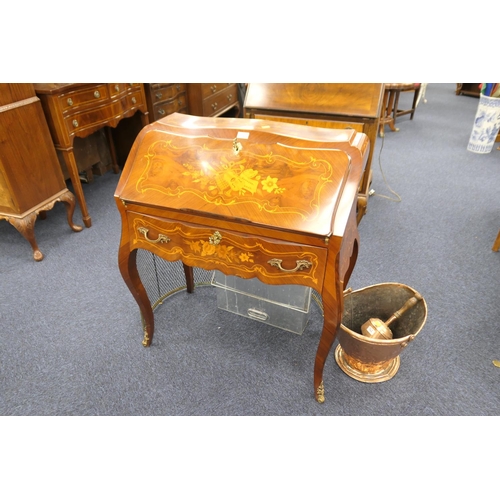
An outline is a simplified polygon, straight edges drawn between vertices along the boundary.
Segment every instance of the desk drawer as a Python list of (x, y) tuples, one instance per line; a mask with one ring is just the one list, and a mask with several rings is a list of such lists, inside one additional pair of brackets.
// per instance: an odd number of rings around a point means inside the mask
[(98, 105), (104, 102), (108, 99), (108, 90), (107, 85), (102, 84), (94, 87), (90, 89), (86, 89), (81, 91), (75, 91), (66, 93), (59, 96), (59, 98), (64, 113), (69, 112), (73, 109), (82, 106), (90, 104), (96, 104)]
[(236, 85), (231, 85), (221, 92), (207, 98), (203, 102), (203, 112), (204, 116), (214, 116), (219, 114), (229, 106), (235, 104), (238, 100), (238, 95)]
[(202, 98), (204, 99), (208, 98), (225, 89), (229, 86), (234, 84), (226, 83), (203, 83), (202, 85), (201, 83), (202, 89)]
[(288, 243), (284, 241), (259, 238), (249, 235), (195, 225), (129, 212), (128, 217), (131, 244), (133, 248), (142, 248), (155, 253), (165, 260), (175, 260), (182, 259), (185, 264), (206, 269), (217, 269), (228, 274), (235, 274), (244, 278), (260, 277), (269, 284), (280, 283), (294, 283), (318, 288), (322, 287), (323, 277), (321, 271), (326, 265), (327, 249), (317, 247)]
[(140, 84), (128, 83), (110, 83), (109, 85), (108, 83), (109, 94), (111, 98), (113, 98), (124, 92), (130, 91), (133, 90), (140, 90)]
[(165, 101), (171, 100), (179, 94), (186, 92), (186, 83), (173, 83), (171, 84), (151, 84), (150, 89), (151, 100), (153, 104), (158, 103)]
[(185, 93), (181, 93), (171, 100), (162, 102), (160, 103), (154, 104), (153, 109), (154, 120), (157, 120), (175, 112), (187, 112), (187, 101)]

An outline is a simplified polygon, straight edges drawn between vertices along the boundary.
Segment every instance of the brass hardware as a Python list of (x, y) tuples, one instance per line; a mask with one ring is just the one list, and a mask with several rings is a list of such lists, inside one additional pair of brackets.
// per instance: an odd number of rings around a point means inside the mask
[(212, 91), (212, 93), (215, 93), (217, 89), (217, 87), (218, 86), (214, 85), (210, 87)]
[(167, 243), (171, 240), (166, 235), (159, 233), (158, 238), (155, 240), (149, 238), (148, 235), (148, 229), (144, 227), (139, 227), (138, 230), (144, 237), (148, 242), (155, 243)]
[(213, 109), (216, 110), (218, 105), (216, 104), (218, 103), (213, 103), (212, 106)]
[(180, 85), (176, 85), (176, 90), (180, 91), (178, 90), (180, 90)]
[(148, 347), (150, 339), (147, 331), (145, 329), (144, 332), (144, 337), (142, 343), (142, 344), (144, 347)]
[(217, 231), (215, 231), (213, 235), (209, 237), (209, 243), (212, 245), (217, 245), (221, 242), (222, 238), (221, 234)]
[(161, 99), (162, 95), (162, 93), (160, 92), (156, 93), (155, 95), (157, 99)]
[(232, 96), (233, 98), (232, 94), (229, 94), (227, 97), (228, 101), (232, 100)]
[(233, 151), (235, 155), (238, 155), (239, 153), (242, 149), (242, 144), (239, 142), (238, 141), (236, 137), (233, 141)]
[(96, 90), (94, 93), (94, 97), (96, 98), (100, 98), (101, 97), (100, 92)]
[(133, 98), (131, 100), (133, 104), (137, 104), (135, 103), (137, 102), (135, 97), (131, 97)]
[(73, 105), (73, 100), (70, 98), (68, 98), (67, 101), (68, 105), (71, 106)]
[(163, 115), (165, 114), (165, 110), (162, 108), (161, 107), (158, 111), (159, 114)]
[(324, 403), (325, 399), (324, 393), (325, 394), (323, 381), (322, 380), (319, 386), (318, 386), (316, 398), (318, 403)]
[(500, 361), (498, 360), (493, 360), (493, 362), (494, 366), (495, 366), (500, 368)]
[(268, 263), (272, 266), (276, 267), (282, 271), (285, 272), (295, 272), (308, 268), (312, 265), (312, 263), (306, 260), (296, 260), (296, 267), (293, 269), (286, 269), (281, 266), (282, 260), (280, 259), (274, 258), (268, 261)]
[(329, 239), (329, 237), (325, 237), (325, 244), (328, 244), (329, 242), (330, 237)]
[(119, 92), (120, 88), (119, 89), (119, 85), (115, 85), (115, 91), (118, 92)]
[(74, 127), (78, 127), (79, 124), (77, 120), (75, 118), (72, 122), (72, 123)]

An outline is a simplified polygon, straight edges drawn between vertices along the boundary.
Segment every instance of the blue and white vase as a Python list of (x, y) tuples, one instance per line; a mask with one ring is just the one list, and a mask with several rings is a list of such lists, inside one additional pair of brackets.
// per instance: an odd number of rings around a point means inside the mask
[(476, 153), (490, 153), (493, 147), (496, 138), (500, 128), (500, 98), (486, 96), (481, 94), (477, 111), (467, 150)]

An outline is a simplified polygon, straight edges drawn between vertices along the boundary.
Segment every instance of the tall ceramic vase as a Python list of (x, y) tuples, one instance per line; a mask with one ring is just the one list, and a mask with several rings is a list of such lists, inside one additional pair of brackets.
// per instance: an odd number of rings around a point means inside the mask
[(481, 94), (476, 115), (467, 150), (476, 153), (490, 153), (492, 149), (500, 127), (500, 98), (486, 96)]

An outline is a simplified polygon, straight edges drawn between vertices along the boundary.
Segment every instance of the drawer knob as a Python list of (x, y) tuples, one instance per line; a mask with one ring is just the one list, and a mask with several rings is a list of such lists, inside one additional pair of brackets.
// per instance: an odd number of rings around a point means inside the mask
[(148, 229), (144, 227), (139, 227), (138, 230), (144, 237), (148, 242), (155, 243), (167, 243), (171, 240), (166, 235), (159, 233), (158, 238), (154, 240), (148, 237)]
[(68, 98), (67, 101), (68, 105), (71, 106), (73, 105), (73, 100), (70, 98)]
[(280, 270), (284, 272), (295, 272), (308, 268), (312, 265), (312, 263), (306, 260), (297, 260), (296, 263), (296, 267), (293, 269), (286, 269), (282, 267), (282, 260), (280, 259), (274, 258), (268, 261), (268, 263), (272, 266), (276, 267)]
[(163, 93), (159, 92), (155, 94), (155, 96), (158, 100), (162, 98), (162, 94)]
[(213, 111), (214, 110), (216, 110), (218, 105), (216, 102), (212, 104)]
[(158, 111), (159, 114), (163, 115), (165, 114), (165, 110), (163, 108), (159, 108)]
[(79, 123), (78, 124), (78, 120), (74, 119), (72, 122), (72, 123), (75, 128), (78, 127)]
[(213, 94), (214, 93), (215, 93), (217, 89), (217, 87), (218, 86), (214, 85), (210, 87)]
[(231, 101), (233, 97), (232, 94), (229, 94), (227, 97), (228, 101)]
[(131, 100), (133, 104), (136, 104), (137, 101), (135, 97), (134, 98), (133, 96)]
[(118, 92), (119, 92), (120, 88), (119, 89), (119, 85), (115, 85), (115, 91)]
[(94, 97), (96, 98), (100, 98), (100, 96), (101, 96), (99, 91), (96, 90), (94, 93)]
[(215, 231), (213, 235), (209, 237), (209, 243), (212, 245), (217, 245), (221, 242), (222, 238), (221, 234), (217, 231)]

